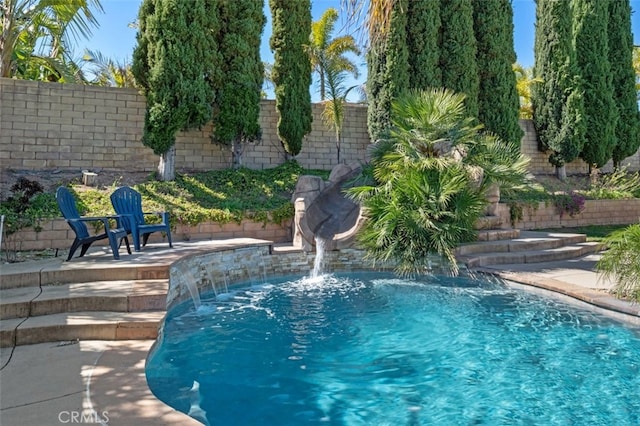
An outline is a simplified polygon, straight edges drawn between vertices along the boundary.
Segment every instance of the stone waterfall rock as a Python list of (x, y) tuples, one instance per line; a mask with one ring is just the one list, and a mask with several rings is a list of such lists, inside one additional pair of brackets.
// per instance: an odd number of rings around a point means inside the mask
[(298, 181), (292, 199), (295, 205), (294, 234), (293, 245), (301, 248), (305, 251), (312, 251), (316, 236), (326, 241), (326, 250), (335, 250), (352, 246), (357, 232), (363, 220), (360, 206), (345, 196), (342, 191), (348, 186), (350, 180), (360, 173), (361, 169), (360, 164), (338, 164), (331, 172), (328, 181), (324, 181), (318, 176), (301, 176)]

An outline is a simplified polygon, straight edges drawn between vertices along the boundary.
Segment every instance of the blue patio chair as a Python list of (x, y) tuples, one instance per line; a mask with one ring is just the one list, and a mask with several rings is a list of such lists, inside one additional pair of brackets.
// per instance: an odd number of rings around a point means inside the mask
[[(143, 212), (142, 207), (142, 198), (140, 193), (130, 187), (124, 186), (114, 191), (110, 196), (111, 202), (116, 213), (122, 217), (122, 221), (124, 228), (133, 236), (134, 247), (136, 251), (140, 251), (141, 247), (140, 242), (142, 238), (142, 247), (146, 245), (150, 234), (160, 231), (166, 233), (170, 248), (172, 248), (172, 243), (169, 218), (169, 212)], [(147, 223), (144, 216), (155, 215), (161, 217), (161, 223)]]
[[(67, 260), (68, 261), (72, 258), (78, 247), (82, 246), (79, 257), (83, 257), (93, 242), (108, 238), (114, 259), (119, 259), (119, 248), (123, 239), (125, 242), (128, 253), (132, 254), (126, 232), (118, 216), (100, 217), (81, 217), (77, 209), (75, 200), (69, 189), (61, 186), (56, 190), (56, 198), (58, 206), (64, 218), (75, 234), (75, 238), (71, 246)], [(86, 222), (102, 222), (105, 232), (91, 235), (87, 228)], [(116, 219), (116, 228), (110, 228), (109, 219)]]

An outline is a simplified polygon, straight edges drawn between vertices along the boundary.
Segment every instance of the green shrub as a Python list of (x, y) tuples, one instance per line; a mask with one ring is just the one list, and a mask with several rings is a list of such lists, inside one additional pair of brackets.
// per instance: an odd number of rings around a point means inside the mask
[(588, 198), (599, 199), (627, 199), (640, 196), (640, 173), (629, 173), (625, 168), (621, 168), (611, 173), (599, 176), (595, 181), (591, 183), (590, 188), (584, 193)]
[(19, 178), (15, 184), (11, 187), (11, 194), (4, 202), (0, 203), (0, 215), (4, 216), (2, 242), (3, 240), (4, 251), (7, 261), (12, 262), (16, 257), (16, 253), (20, 248), (20, 241), (14, 238), (14, 234), (22, 229), (33, 228), (36, 232), (40, 231), (40, 221), (44, 219), (53, 218), (59, 215), (59, 211), (53, 194), (44, 193), (42, 185), (36, 181), (32, 181), (25, 178)]
[(640, 224), (634, 224), (624, 229), (617, 231), (612, 234), (605, 240), (605, 244), (608, 249), (597, 264), (596, 267), (603, 275), (605, 279), (612, 279), (615, 283), (614, 291), (618, 297), (630, 298), (640, 302)]

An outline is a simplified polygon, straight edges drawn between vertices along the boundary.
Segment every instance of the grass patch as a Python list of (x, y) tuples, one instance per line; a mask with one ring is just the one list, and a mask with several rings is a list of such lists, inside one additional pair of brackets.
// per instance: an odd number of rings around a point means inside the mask
[(628, 227), (630, 225), (590, 225), (588, 226), (572, 227), (541, 229), (538, 231), (545, 232), (574, 233), (585, 234), (588, 241), (601, 242), (614, 232)]

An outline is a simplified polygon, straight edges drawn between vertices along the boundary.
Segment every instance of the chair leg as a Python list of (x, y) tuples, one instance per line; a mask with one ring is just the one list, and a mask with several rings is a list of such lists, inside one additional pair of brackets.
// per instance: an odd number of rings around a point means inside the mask
[(116, 235), (112, 232), (108, 230), (108, 235), (110, 247), (111, 247), (114, 259), (118, 260), (119, 258), (119, 249), (118, 251), (119, 246), (118, 241)]
[(125, 242), (128, 254), (132, 254), (131, 249), (128, 238), (126, 235), (121, 239), (120, 240), (120, 246), (122, 242), (123, 239)]
[(131, 230), (131, 234), (133, 238), (134, 247), (135, 251), (140, 251), (140, 237), (137, 228), (135, 228)]
[(82, 247), (79, 257), (83, 257), (84, 256), (91, 245), (91, 243), (86, 243), (88, 244), (83, 244)]
[(166, 233), (170, 248), (173, 248), (172, 244), (172, 240), (170, 228), (168, 225), (167, 228)]
[(68, 256), (67, 261), (71, 260), (75, 252), (80, 245), (80, 242), (76, 237), (73, 242), (69, 251), (69, 255)]

